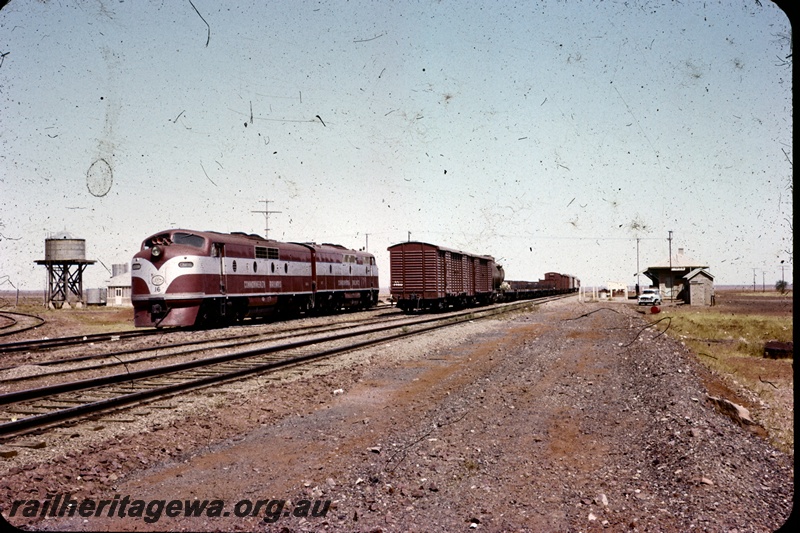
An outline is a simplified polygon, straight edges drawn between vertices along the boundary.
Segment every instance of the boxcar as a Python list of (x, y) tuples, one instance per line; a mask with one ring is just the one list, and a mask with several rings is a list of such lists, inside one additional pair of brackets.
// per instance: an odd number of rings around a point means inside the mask
[(494, 301), (496, 294), (494, 289), (502, 282), (502, 271), (491, 256), (477, 255), (428, 243), (412, 241), (397, 244), (388, 248), (390, 259), (391, 295), (397, 306), (405, 311), (420, 310), (436, 310), (451, 307), (461, 307), (473, 305), (483, 305)]

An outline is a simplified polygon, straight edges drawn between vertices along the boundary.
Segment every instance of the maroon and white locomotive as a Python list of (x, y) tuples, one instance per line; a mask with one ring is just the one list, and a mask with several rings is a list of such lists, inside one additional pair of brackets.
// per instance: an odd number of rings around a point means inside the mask
[(170, 229), (146, 238), (132, 260), (132, 299), (137, 327), (150, 327), (230, 324), (244, 319), (267, 316), (277, 313), (294, 313), (314, 311), (329, 312), (345, 309), (364, 309), (375, 305), (378, 300), (378, 269), (373, 255), (332, 244), (298, 243), (279, 242), (251, 234)]

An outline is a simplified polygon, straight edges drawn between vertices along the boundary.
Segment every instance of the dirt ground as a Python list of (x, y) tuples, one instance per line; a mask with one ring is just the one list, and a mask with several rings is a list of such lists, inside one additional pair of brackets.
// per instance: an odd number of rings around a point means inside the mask
[[(463, 325), (432, 336), (360, 352), (352, 363), (313, 377), (288, 380), (239, 391), (231, 389), (181, 418), (152, 415), (143, 421), (147, 429), (105, 436), (59, 454), (55, 437), (0, 463), (0, 505), (6, 519), (14, 502), (20, 502), (10, 523), (41, 530), (276, 531), (773, 531), (786, 522), (794, 503), (793, 458), (770, 446), (760, 425), (738, 424), (708, 401), (708, 394), (736, 396), (734, 391), (700, 364), (684, 345), (652, 330), (633, 306), (602, 303), (580, 304), (573, 298), (501, 319)], [(169, 517), (165, 509), (136, 517), (117, 510), (89, 516), (24, 517), (25, 502), (67, 493), (79, 503), (83, 498), (176, 502), (184, 509), (191, 501), (218, 500), (223, 506), (219, 513)], [(256, 516), (246, 512), (258, 499), (265, 502)], [(91, 431), (88, 426), (74, 429), (75, 434)]]
[[(712, 379), (705, 383), (711, 394), (728, 398), (746, 407), (756, 414), (768, 432), (770, 440), (784, 451), (793, 453), (794, 443), (793, 413), (794, 409), (794, 374), (793, 359), (773, 359), (762, 357), (764, 343), (768, 340), (792, 341), (793, 298), (791, 293), (781, 295), (775, 291), (723, 290), (717, 292), (716, 305), (709, 308), (701, 308), (682, 306), (666, 308), (664, 315), (679, 317), (701, 314), (715, 315), (718, 320), (729, 316), (734, 320), (741, 318), (742, 332), (747, 329), (746, 325), (774, 317), (789, 318), (783, 332), (770, 332), (780, 337), (766, 337), (767, 333), (754, 331), (734, 334), (734, 330), (715, 332), (716, 338), (704, 343), (701, 339), (686, 343), (695, 351), (701, 363), (717, 372), (714, 377), (721, 376), (724, 380)], [(671, 336), (681, 340), (686, 338), (672, 330)]]
[(763, 292), (755, 291), (728, 290), (724, 291), (717, 291), (717, 297), (715, 302), (714, 311), (737, 314), (744, 313), (773, 316), (791, 316), (793, 312), (793, 299), (791, 294), (781, 295), (773, 291)]

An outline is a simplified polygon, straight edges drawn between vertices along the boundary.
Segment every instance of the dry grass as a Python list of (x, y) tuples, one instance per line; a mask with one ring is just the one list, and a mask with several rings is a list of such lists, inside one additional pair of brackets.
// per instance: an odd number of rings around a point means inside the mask
[(702, 363), (715, 372), (734, 390), (742, 390), (751, 401), (749, 406), (758, 420), (766, 429), (772, 442), (786, 453), (793, 453), (794, 443), (793, 410), (793, 359), (774, 360), (764, 358), (764, 344), (769, 340), (793, 341), (793, 323), (791, 295), (787, 306), (786, 296), (780, 296), (776, 293), (722, 293), (717, 296), (723, 305), (712, 307), (666, 307), (660, 315), (649, 315), (652, 321), (667, 316), (671, 318), (667, 334), (681, 341), (695, 352)]
[(19, 304), (15, 306), (13, 300), (4, 299), (0, 304), (0, 310), (10, 311), (38, 316), (45, 320), (46, 324), (28, 335), (33, 337), (42, 336), (64, 336), (129, 330), (133, 328), (133, 309), (129, 307), (85, 307), (78, 309), (62, 309), (58, 310), (45, 308), (41, 299), (27, 298), (21, 298)]
[(792, 317), (780, 317), (745, 314), (730, 315), (726, 314), (718, 314), (712, 311), (702, 312), (695, 311), (685, 312), (680, 310), (669, 313), (674, 317), (670, 328), (673, 334), (690, 344), (706, 346), (722, 355), (745, 355), (757, 357), (763, 357), (764, 343), (769, 340), (792, 341)]

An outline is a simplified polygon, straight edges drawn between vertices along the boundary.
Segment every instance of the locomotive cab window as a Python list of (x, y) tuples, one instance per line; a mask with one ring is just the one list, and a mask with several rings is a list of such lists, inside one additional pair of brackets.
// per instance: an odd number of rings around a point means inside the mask
[(173, 234), (166, 233), (154, 236), (150, 238), (143, 243), (143, 249), (146, 250), (151, 248), (154, 246), (168, 246), (172, 244), (190, 246), (198, 248), (203, 248), (205, 244), (205, 239), (200, 236), (192, 234), (180, 232), (177, 232)]
[(190, 246), (199, 248), (203, 248), (205, 244), (205, 239), (201, 236), (185, 233), (177, 232), (172, 235), (172, 240), (174, 244), (178, 244)]

